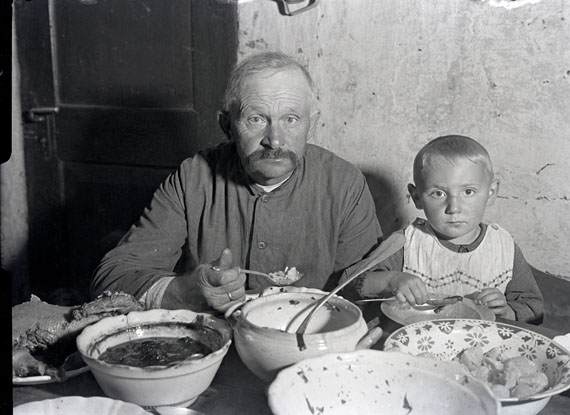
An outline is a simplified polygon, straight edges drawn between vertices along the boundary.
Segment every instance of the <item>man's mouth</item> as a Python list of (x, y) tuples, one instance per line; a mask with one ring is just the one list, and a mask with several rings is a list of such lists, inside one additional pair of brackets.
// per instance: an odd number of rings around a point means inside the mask
[(248, 162), (250, 165), (259, 160), (272, 160), (279, 161), (285, 159), (290, 159), (295, 165), (297, 162), (297, 157), (295, 153), (291, 151), (280, 149), (262, 149), (254, 152), (248, 157)]

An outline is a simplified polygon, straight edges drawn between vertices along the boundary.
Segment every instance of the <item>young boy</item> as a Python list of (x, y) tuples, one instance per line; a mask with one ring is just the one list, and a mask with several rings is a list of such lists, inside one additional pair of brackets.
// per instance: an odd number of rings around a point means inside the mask
[(469, 296), (477, 303), (487, 306), (498, 317), (526, 322), (541, 322), (543, 314), (543, 298), (530, 269), (521, 251), (508, 232), (496, 224), (485, 224), (481, 222), (486, 206), (495, 200), (500, 183), (495, 179), (489, 153), (478, 143), (469, 137), (454, 135), (437, 137), (422, 148), (414, 160), (414, 184), (408, 184), (408, 190), (417, 209), (424, 210), (426, 219), (417, 219), (403, 231), (406, 238), (405, 246), (396, 254), (374, 267), (345, 288), (344, 294), (351, 299), (377, 296), (382, 293), (393, 293), (399, 301), (418, 305), (428, 300), (428, 293)]

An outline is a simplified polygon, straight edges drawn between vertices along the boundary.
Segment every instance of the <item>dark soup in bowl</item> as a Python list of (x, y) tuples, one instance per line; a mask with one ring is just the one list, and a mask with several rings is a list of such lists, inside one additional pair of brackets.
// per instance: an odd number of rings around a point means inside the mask
[(212, 352), (212, 349), (200, 342), (188, 337), (177, 338), (169, 337), (156, 337), (154, 338), (144, 338), (128, 341), (109, 348), (99, 356), (99, 359), (110, 364), (117, 364), (138, 367), (165, 365), (185, 360), (189, 358), (200, 358)]

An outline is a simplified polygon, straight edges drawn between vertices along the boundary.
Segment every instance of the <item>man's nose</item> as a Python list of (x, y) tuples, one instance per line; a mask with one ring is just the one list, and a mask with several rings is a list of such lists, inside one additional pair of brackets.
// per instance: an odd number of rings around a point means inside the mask
[(277, 124), (269, 124), (266, 129), (264, 138), (263, 143), (268, 146), (274, 149), (281, 147), (283, 144), (283, 133), (281, 127)]
[(458, 198), (454, 196), (450, 196), (448, 199), (446, 209), (445, 213), (452, 214), (460, 213), (461, 209), (460, 202)]

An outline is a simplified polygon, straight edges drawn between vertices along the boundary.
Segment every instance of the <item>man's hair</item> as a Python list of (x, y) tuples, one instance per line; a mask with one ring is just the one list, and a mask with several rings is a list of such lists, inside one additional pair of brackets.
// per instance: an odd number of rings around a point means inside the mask
[(417, 185), (422, 182), (423, 174), (427, 167), (435, 168), (442, 159), (448, 162), (452, 162), (462, 159), (466, 159), (476, 164), (482, 165), (491, 180), (494, 176), (492, 162), (486, 149), (480, 144), (470, 137), (458, 135), (447, 135), (438, 137), (430, 141), (419, 151), (414, 160), (413, 171), (414, 181)]
[(235, 67), (231, 72), (223, 99), (223, 110), (227, 111), (231, 113), (238, 110), (241, 104), (241, 87), (245, 80), (254, 74), (262, 72), (266, 70), (279, 70), (289, 68), (295, 68), (301, 71), (307, 80), (314, 97), (316, 95), (315, 86), (311, 77), (306, 68), (293, 58), (281, 52), (276, 52), (270, 51), (248, 56)]

